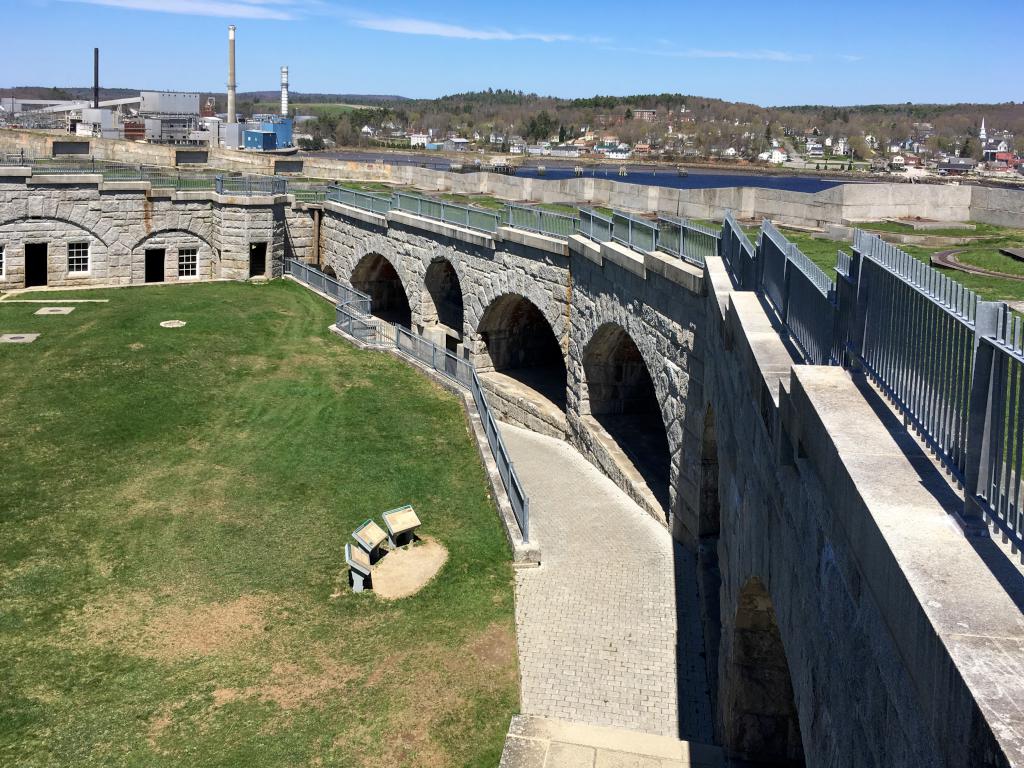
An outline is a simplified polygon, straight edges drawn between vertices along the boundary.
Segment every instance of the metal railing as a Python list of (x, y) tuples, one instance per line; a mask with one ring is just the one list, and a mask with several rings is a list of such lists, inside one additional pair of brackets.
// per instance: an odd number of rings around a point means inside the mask
[(216, 175), (215, 180), (215, 190), (218, 194), (250, 196), (259, 195), (282, 195), (287, 194), (287, 179), (276, 176), (234, 176)]
[(736, 220), (731, 210), (725, 214), (720, 241), (720, 250), (723, 261), (735, 284), (740, 290), (752, 290), (756, 280), (756, 249)]
[(761, 263), (761, 277), (760, 286), (805, 361), (817, 365), (838, 364), (835, 339), (838, 307), (835, 286), (828, 276), (769, 222), (765, 220), (762, 225), (758, 257)]
[(326, 199), (338, 203), (380, 214), (386, 214), (392, 207), (392, 198), (388, 196), (378, 195), (334, 184), (328, 187)]
[(597, 242), (608, 242), (612, 240), (613, 228), (612, 219), (590, 208), (580, 208), (579, 233)]
[(549, 211), (537, 207), (508, 204), (506, 217), (508, 226), (558, 237), (569, 238), (579, 230), (579, 218)]
[(667, 216), (658, 216), (658, 249), (698, 266), (703, 266), (707, 258), (719, 255), (721, 233), (684, 219)]
[(340, 300), (336, 307), (336, 324), (339, 329), (365, 344), (395, 349), (464, 387), (470, 391), (480, 416), (489, 447), (506, 491), (524, 543), (529, 543), (529, 499), (521, 483), (499, 432), (496, 421), (488, 404), (474, 366), (462, 358), (402, 326), (384, 321), (370, 314), (371, 300), (368, 295), (343, 284), (312, 266), (293, 259), (286, 259), (284, 272), (308, 287)]
[(503, 222), (503, 215), (494, 212), (406, 193), (397, 192), (392, 196), (393, 208), (424, 217), (436, 219), (459, 226), (495, 234)]
[(657, 250), (658, 228), (656, 223), (646, 219), (638, 218), (624, 212), (615, 210), (612, 216), (612, 240), (635, 250), (648, 253)]

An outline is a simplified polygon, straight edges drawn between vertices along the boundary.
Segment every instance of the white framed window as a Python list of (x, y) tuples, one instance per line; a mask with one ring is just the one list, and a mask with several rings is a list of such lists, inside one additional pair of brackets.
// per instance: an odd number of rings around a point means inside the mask
[(198, 249), (194, 248), (178, 248), (178, 278), (197, 277)]
[(89, 270), (89, 242), (76, 242), (68, 244), (68, 273), (87, 273)]

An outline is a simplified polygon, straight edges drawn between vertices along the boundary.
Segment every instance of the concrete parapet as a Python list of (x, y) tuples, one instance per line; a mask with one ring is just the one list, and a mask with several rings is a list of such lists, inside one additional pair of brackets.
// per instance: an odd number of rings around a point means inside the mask
[(566, 239), (546, 235), (512, 227), (499, 227), (497, 234), (502, 240), (526, 246), (540, 251), (544, 251), (562, 256), (569, 256), (569, 248)]

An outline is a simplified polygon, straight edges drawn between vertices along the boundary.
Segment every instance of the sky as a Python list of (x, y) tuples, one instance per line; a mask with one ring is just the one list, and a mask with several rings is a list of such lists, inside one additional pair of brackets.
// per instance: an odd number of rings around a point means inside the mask
[(0, 86), (84, 86), (92, 84), (92, 47), (101, 47), (101, 84), (106, 87), (223, 92), (226, 81), (226, 26), (236, 23), (239, 91), (277, 89), (281, 65), (289, 65), (292, 91), (433, 97), (470, 90), (507, 88), (563, 97), (675, 92), (764, 105), (1024, 101), (1024, 56), (1021, 45), (1008, 44), (991, 19), (1013, 18), (1017, 0), (933, 1), (902, 17), (888, 0), (863, 0), (853, 5), (790, 0), (721, 3), (681, 0), (637, 6), (621, 2), (557, 3), (546, 0), (434, 3), (301, 0), (1, 0)]

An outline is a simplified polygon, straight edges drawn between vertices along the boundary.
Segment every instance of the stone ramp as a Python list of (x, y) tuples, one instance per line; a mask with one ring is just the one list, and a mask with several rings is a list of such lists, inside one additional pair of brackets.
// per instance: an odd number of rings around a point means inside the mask
[(671, 737), (649, 735), (621, 729), (585, 725), (519, 714), (513, 718), (499, 768), (721, 768), (724, 756), (719, 748), (675, 739)]
[(531, 528), (545, 544), (541, 567), (516, 571), (516, 615), (521, 674), (522, 713), (576, 723), (617, 728), (703, 743), (712, 742), (712, 720), (698, 603), (695, 559), (672, 539), (669, 532), (565, 442), (502, 424), (502, 435), (531, 501)]

